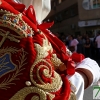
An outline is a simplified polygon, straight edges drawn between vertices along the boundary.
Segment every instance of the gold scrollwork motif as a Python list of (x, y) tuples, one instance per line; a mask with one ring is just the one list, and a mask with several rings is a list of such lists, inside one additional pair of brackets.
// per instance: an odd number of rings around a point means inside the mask
[[(40, 59), (42, 60), (38, 60), (32, 67), (30, 72), (30, 76), (31, 80), (35, 86), (36, 86), (46, 91), (47, 92), (55, 92), (60, 89), (62, 85), (62, 81), (60, 75), (59, 77), (59, 73), (58, 75), (54, 70), (54, 75), (52, 78), (52, 69), (48, 68), (52, 66), (46, 61), (47, 60)], [(42, 67), (43, 69), (44, 67), (43, 74), (46, 78), (50, 78), (52, 81), (52, 83), (47, 83), (43, 82), (43, 81), (39, 73), (39, 71)], [(33, 79), (34, 75), (37, 75), (38, 80), (42, 83), (40, 84), (38, 84), (34, 78)], [(38, 68), (36, 71), (36, 74), (33, 73), (33, 71), (37, 68), (35, 68), (38, 63)], [(40, 62), (42, 62), (41, 65), (39, 65)], [(45, 62), (45, 65), (42, 65), (42, 63), (44, 64)]]
[[(0, 83), (0, 89), (5, 89), (6, 90), (7, 88), (11, 88), (8, 86), (12, 84), (15, 84), (15, 83), (12, 83), (12, 81), (14, 81), (14, 80), (19, 80), (19, 78), (17, 78), (18, 76), (22, 74), (21, 71), (23, 71), (25, 68), (22, 68), (27, 63), (25, 62), (26, 61), (26, 54), (27, 54), (23, 49), (21, 49), (22, 50), (22, 52), (19, 58), (19, 60), (17, 60), (18, 61), (18, 65), (16, 65), (16, 69), (15, 72), (12, 75), (8, 75), (8, 77), (7, 77)], [(13, 51), (14, 54), (14, 51), (16, 52), (17, 50), (15, 48), (12, 48), (10, 47), (8, 48), (8, 50), (11, 54), (12, 52), (10, 51), (15, 50)], [(0, 49), (0, 55), (3, 52), (7, 51), (7, 48), (2, 50), (2, 49)], [(4, 50), (4, 51), (3, 51)]]
[[(10, 99), (8, 100), (25, 100), (26, 96), (31, 93), (35, 93), (35, 95), (30, 99), (33, 100), (47, 100), (47, 98), (46, 93), (42, 90), (36, 87), (25, 87), (19, 91)], [(37, 95), (36, 96), (36, 94), (37, 94)]]
[(57, 56), (56, 54), (53, 54), (51, 60), (54, 65), (55, 66), (59, 67), (61, 63), (62, 65), (63, 61), (62, 63), (61, 61)]
[[(52, 61), (51, 63), (50, 59), (45, 59), (49, 54), (51, 50), (51, 54), (53, 50), (51, 45), (49, 41), (48, 41), (46, 37), (45, 38), (44, 40), (43, 38), (43, 44), (41, 47), (40, 45), (35, 43), (35, 47), (37, 52), (37, 56), (35, 61), (30, 70), (30, 78), (33, 84), (39, 88), (40, 88), (45, 91), (48, 92), (55, 92), (59, 90), (61, 88), (62, 84), (62, 80), (59, 74), (54, 71), (53, 68)], [(50, 83), (49, 82), (47, 83), (44, 82), (40, 73), (40, 70), (43, 69), (41, 73), (42, 73), (42, 74), (45, 78), (49, 78), (49, 79), (53, 81)], [(36, 75), (37, 79), (37, 80), (34, 78)], [(54, 76), (51, 75), (54, 73)], [(38, 83), (39, 81), (40, 83), (40, 84)]]

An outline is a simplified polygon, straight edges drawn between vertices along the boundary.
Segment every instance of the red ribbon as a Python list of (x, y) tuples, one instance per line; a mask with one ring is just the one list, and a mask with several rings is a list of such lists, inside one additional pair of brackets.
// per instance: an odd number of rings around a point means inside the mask
[(73, 53), (71, 57), (74, 62), (75, 60), (76, 64), (77, 62), (81, 62), (85, 57), (83, 54)]
[(85, 58), (83, 54), (73, 53), (71, 57), (68, 59), (67, 66), (67, 73), (68, 75), (72, 75), (76, 72), (75, 71), (76, 64), (74, 64), (80, 62)]

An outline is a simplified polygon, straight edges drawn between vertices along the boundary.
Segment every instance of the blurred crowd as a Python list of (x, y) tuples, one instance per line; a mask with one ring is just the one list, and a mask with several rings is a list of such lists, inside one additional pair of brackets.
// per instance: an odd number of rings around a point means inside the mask
[(100, 31), (98, 31), (96, 36), (95, 36), (91, 38), (87, 35), (89, 34), (77, 35), (76, 37), (73, 35), (68, 34), (66, 37), (64, 34), (62, 34), (56, 33), (55, 35), (65, 44), (67, 48), (69, 48), (70, 51), (75, 52), (81, 53), (85, 55), (85, 57), (89, 57), (95, 60), (96, 60), (100, 59)]

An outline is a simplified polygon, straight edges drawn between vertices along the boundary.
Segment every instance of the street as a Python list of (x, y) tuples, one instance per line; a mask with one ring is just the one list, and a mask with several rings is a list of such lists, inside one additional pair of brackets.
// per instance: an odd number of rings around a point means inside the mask
[(90, 87), (89, 88), (85, 90), (84, 97), (84, 99), (82, 100), (93, 100), (93, 87), (94, 86)]

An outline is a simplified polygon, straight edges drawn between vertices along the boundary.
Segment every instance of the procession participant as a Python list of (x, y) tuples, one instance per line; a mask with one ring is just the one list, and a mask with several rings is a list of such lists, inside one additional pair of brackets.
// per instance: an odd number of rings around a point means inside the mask
[[(100, 70), (99, 66), (96, 61), (93, 60), (89, 58), (85, 58), (86, 59), (82, 60), (84, 57), (83, 56), (83, 55), (75, 53), (74, 52), (73, 56), (67, 48), (65, 55), (62, 55), (61, 53), (64, 51), (63, 44), (62, 45), (60, 40), (60, 42), (58, 42), (59, 40), (50, 32), (45, 34), (47, 35), (47, 36), (52, 45), (54, 45), (53, 48), (55, 49), (57, 50), (55, 50), (58, 57), (62, 60), (61, 56), (65, 58), (64, 64), (60, 66), (59, 67), (57, 70), (58, 72), (61, 72), (62, 70), (62, 74), (64, 71), (65, 73), (66, 67), (67, 64), (67, 68), (68, 69), (69, 68), (70, 70), (69, 71), (67, 70), (67, 73), (68, 74), (67, 77), (76, 88), (76, 92), (75, 92), (77, 99), (78, 100), (83, 100), (84, 90), (85, 89), (94, 84), (100, 79)], [(27, 6), (25, 7), (29, 7), (29, 5), (33, 5), (36, 13), (36, 17), (38, 22), (42, 23), (42, 21), (47, 15), (50, 11), (50, 0), (47, 1), (43, 0), (30, 0), (30, 2), (25, 0), (19, 0)], [(72, 75), (73, 73), (74, 68), (69, 65), (68, 66), (68, 61), (65, 60), (66, 58), (66, 53), (70, 55), (76, 63), (76, 66), (74, 75)], [(40, 13), (43, 13), (46, 12), (44, 15)], [(59, 51), (60, 48), (63, 51)], [(61, 55), (59, 57), (59, 52)], [(82, 58), (82, 59), (79, 59), (79, 57)], [(48, 36), (47, 34), (49, 34), (49, 38)], [(41, 10), (39, 9), (40, 7), (41, 9)], [(73, 92), (75, 90), (74, 88)], [(40, 6), (43, 5), (45, 6)], [(56, 44), (60, 44), (58, 45)], [(66, 65), (66, 61), (67, 63)], [(60, 71), (58, 71), (59, 69)], [(45, 17), (42, 17), (43, 16)], [(61, 44), (61, 47), (60, 45)], [(58, 48), (55, 48), (56, 47)], [(82, 62), (79, 62), (80, 61)], [(78, 62), (80, 63), (77, 63)]]
[[(0, 95), (1, 93), (0, 99), (3, 100), (32, 100), (61, 100), (59, 99), (66, 100), (73, 100), (75, 99), (74, 94), (71, 90), (71, 83), (75, 85), (77, 90), (76, 91), (77, 100), (82, 100), (80, 96), (83, 96), (84, 89), (84, 85), (86, 89), (90, 84), (98, 81), (100, 77), (99, 73), (100, 71), (98, 64), (94, 61), (88, 58), (84, 59), (84, 56), (81, 54), (74, 53), (70, 55), (68, 50), (62, 42), (49, 31), (46, 29), (48, 28), (53, 24), (51, 23), (41, 23), (43, 19), (47, 16), (47, 12), (43, 16), (45, 17), (41, 17), (41, 13), (43, 13), (43, 11), (50, 11), (44, 9), (48, 8), (47, 4), (48, 2), (50, 6), (50, 1), (40, 0), (30, 0), (30, 2), (28, 6), (27, 3), (28, 5), (27, 0), (23, 0), (22, 3), (24, 2), (25, 5), (22, 4), (17, 2), (17, 3), (11, 0), (1, 0), (0, 11), (1, 20), (0, 29), (1, 42), (0, 45), (1, 49), (0, 50), (1, 69), (0, 78)], [(78, 89), (79, 89), (81, 88), (80, 95)], [(87, 75), (91, 76), (90, 80)], [(31, 2), (33, 6), (29, 6)], [(95, 67), (95, 71), (94, 70), (93, 64)], [(91, 63), (87, 63), (89, 60)], [(3, 96), (4, 93), (7, 96)], [(38, 8), (41, 7), (41, 10)], [(96, 71), (98, 72), (96, 73), (94, 72)], [(26, 9), (25, 7), (26, 4)], [(58, 43), (59, 45), (56, 44)], [(79, 79), (78, 81), (76, 80)]]
[[(71, 66), (72, 61), (70, 60), (68, 63), (69, 67), (65, 74), (62, 75), (55, 71), (57, 67), (63, 64), (63, 60), (65, 63), (68, 59), (72, 59), (67, 54), (65, 57), (65, 50), (66, 50), (65, 46), (59, 39), (54, 36), (47, 30), (46, 29), (52, 25), (52, 23), (46, 24), (48, 23), (40, 24), (38, 23), (36, 19), (35, 12), (33, 6), (26, 7), (22, 4), (17, 2), (18, 1), (14, 2), (13, 0), (1, 0), (0, 3), (0, 100), (52, 100), (61, 100), (59, 99), (66, 100), (71, 100), (75, 96), (70, 87), (71, 85), (66, 76), (67, 73), (72, 74), (74, 74), (75, 70), (74, 66)], [(59, 46), (53, 42), (52, 38), (53, 36), (55, 40), (56, 39), (59, 44)], [(61, 58), (56, 57), (58, 53)], [(60, 45), (62, 48), (62, 50), (59, 49)]]

